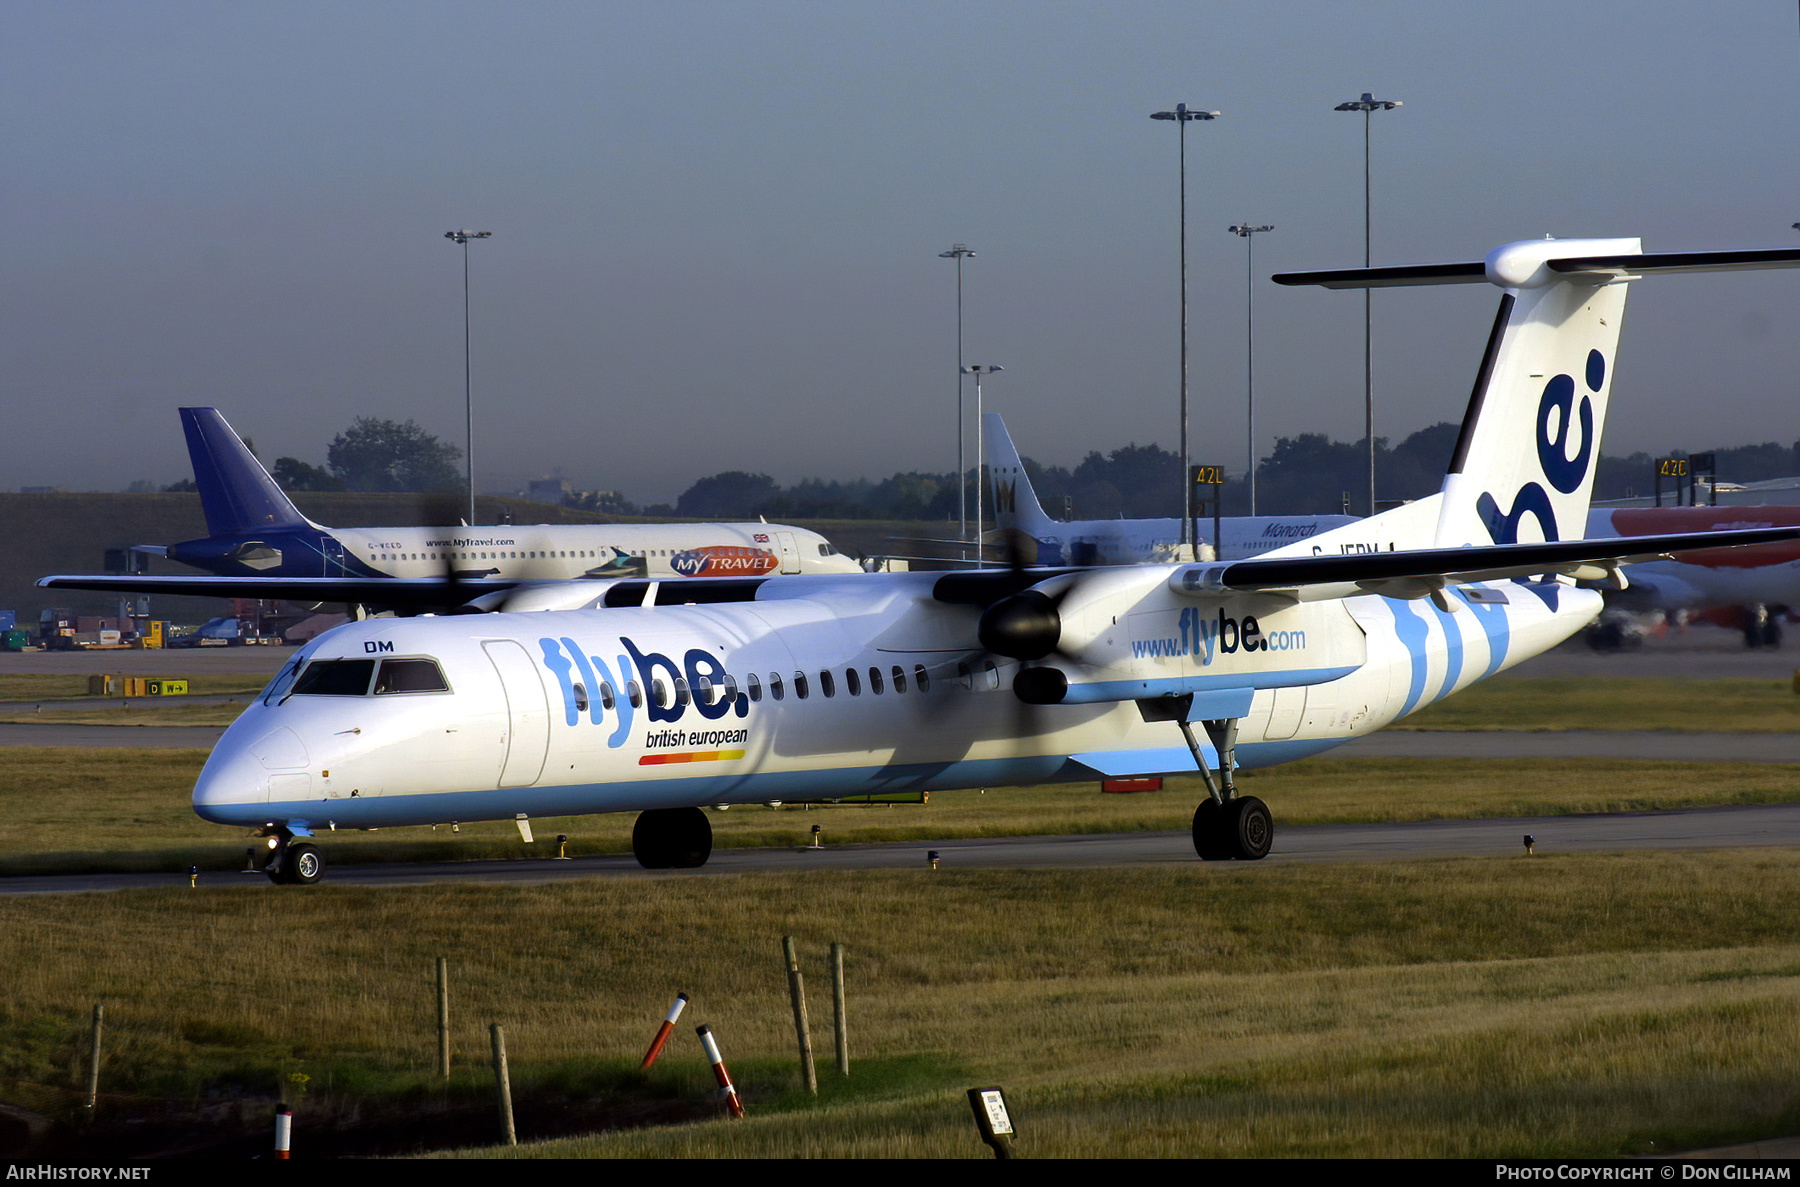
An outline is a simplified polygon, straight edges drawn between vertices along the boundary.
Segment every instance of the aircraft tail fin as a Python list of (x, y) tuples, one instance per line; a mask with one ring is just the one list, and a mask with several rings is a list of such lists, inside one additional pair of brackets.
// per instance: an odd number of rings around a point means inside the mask
[(1628, 282), (1653, 273), (1800, 267), (1800, 249), (1691, 253), (1643, 253), (1639, 239), (1523, 240), (1496, 248), (1482, 262), (1288, 274), (1273, 278), (1279, 283), (1344, 288), (1490, 282), (1503, 293), (1443, 488), (1434, 526), (1401, 508), (1384, 514), (1396, 526), (1409, 523), (1401, 547), (1457, 547), (1580, 539), (1584, 533), (1605, 419)]
[(996, 526), (1003, 531), (1018, 530), (1037, 538), (1049, 532), (1052, 522), (1043, 510), (1000, 414), (989, 412), (984, 414), (984, 447), (987, 478)]
[(264, 531), (271, 528), (309, 526), (309, 521), (301, 514), (215, 407), (179, 408), (209, 536), (231, 536)]

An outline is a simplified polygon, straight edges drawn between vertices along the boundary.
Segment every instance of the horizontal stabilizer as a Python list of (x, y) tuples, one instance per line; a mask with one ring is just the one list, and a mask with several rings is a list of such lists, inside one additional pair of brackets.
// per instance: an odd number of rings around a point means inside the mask
[(1800, 249), (1757, 249), (1699, 252), (1665, 252), (1548, 260), (1551, 270), (1567, 274), (1587, 274), (1619, 276), (1640, 276), (1653, 274), (1753, 270), (1800, 266)]
[(1335, 289), (1388, 287), (1478, 283), (1487, 281), (1485, 262), (1475, 262), (1393, 266), (1285, 273), (1275, 274), (1270, 278), (1274, 283), (1290, 286), (1318, 286)]
[[(1800, 266), (1800, 248), (1692, 252), (1626, 253), (1564, 258), (1544, 258), (1541, 262), (1550, 270), (1572, 279), (1590, 279), (1595, 283), (1654, 274), (1770, 269)], [(1272, 282), (1286, 286), (1315, 286), (1337, 289), (1438, 285), (1489, 282), (1505, 287), (1525, 279), (1507, 268), (1504, 262), (1492, 257), (1481, 261), (1292, 272), (1272, 275)], [(1529, 253), (1541, 257), (1549, 255), (1557, 241), (1528, 244), (1538, 250)]]
[(1681, 552), (1705, 548), (1735, 547), (1800, 539), (1800, 527), (1767, 528), (1582, 540), (1249, 560), (1223, 564), (1196, 564), (1179, 567), (1169, 580), (1172, 590), (1192, 596), (1238, 592), (1289, 590), (1312, 586), (1349, 586), (1337, 596), (1368, 590), (1384, 583), (1417, 580), (1458, 583), (1496, 580), (1597, 567), (1607, 568), (1665, 558)]

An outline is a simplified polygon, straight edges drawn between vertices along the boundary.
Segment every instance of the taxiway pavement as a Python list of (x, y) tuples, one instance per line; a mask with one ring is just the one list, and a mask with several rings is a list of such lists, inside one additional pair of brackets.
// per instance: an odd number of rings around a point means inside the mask
[[(1800, 846), (1800, 803), (1605, 815), (1432, 821), (1392, 824), (1281, 826), (1278, 821), (1274, 850), (1263, 862), (1200, 862), (1186, 832), (971, 839), (797, 848), (717, 849), (706, 866), (696, 870), (646, 871), (627, 855), (569, 859), (388, 864), (327, 868), (327, 884), (376, 888), (456, 883), (533, 884), (606, 877), (669, 878), (828, 870), (839, 873), (909, 869), (929, 874), (928, 853), (938, 851), (940, 870), (1015, 869), (1082, 869), (1182, 865), (1198, 876), (1251, 876), (1256, 870), (1300, 863), (1385, 862), (1464, 857), (1513, 857), (1530, 861), (1562, 854)], [(95, 874), (0, 878), (0, 894), (68, 893), (187, 886), (186, 874)], [(205, 888), (278, 889), (259, 874), (208, 872), (199, 879)], [(1536, 857), (1526, 857), (1522, 839), (1529, 833), (1535, 840)], [(328, 835), (318, 842), (329, 863), (331, 853)]]

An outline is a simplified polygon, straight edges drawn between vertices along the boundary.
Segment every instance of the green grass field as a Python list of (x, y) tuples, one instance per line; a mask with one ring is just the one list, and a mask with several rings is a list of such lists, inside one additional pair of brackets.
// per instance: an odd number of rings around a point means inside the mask
[[(1280, 825), (1568, 814), (1800, 800), (1800, 768), (1769, 764), (1685, 764), (1615, 760), (1337, 759), (1326, 757), (1245, 774), (1241, 786), (1269, 803)], [(191, 810), (191, 791), (204, 751), (10, 748), (0, 771), (0, 876), (75, 871), (227, 870), (243, 866), (247, 832), (202, 822)], [(933, 793), (929, 803), (815, 808), (744, 806), (709, 813), (718, 847), (794, 847), (810, 843), (810, 827), (819, 824), (827, 845), (1000, 836), (1186, 830), (1204, 789), (1197, 778), (1171, 778), (1160, 793), (1101, 794), (1096, 783)], [(460, 832), (426, 826), (321, 834), (328, 864), (418, 860), (541, 859), (555, 856), (557, 833), (569, 834), (571, 855), (629, 852), (633, 814), (618, 814), (533, 820), (536, 845), (524, 845), (510, 821), (462, 825)]]
[[(70, 708), (86, 703), (117, 701), (117, 697), (91, 697), (88, 692), (88, 676), (79, 674), (0, 672), (0, 702), (39, 701), (46, 704), (57, 703), (59, 708)], [(267, 683), (267, 677), (251, 674), (227, 673), (208, 673), (186, 677), (172, 677), (188, 680), (190, 695), (254, 694)], [(174, 703), (180, 698), (169, 698)]]
[[(1800, 1130), (1800, 853), (1764, 850), (1324, 866), (1204, 865), (1135, 870), (626, 877), (551, 886), (174, 890), (0, 900), (0, 1072), (8, 1099), (67, 1115), (82, 1080), (90, 1005), (108, 1006), (104, 1109), (115, 1114), (155, 1101), (237, 1101), (263, 1125), (276, 1093), (299, 1094), (300, 1139), (360, 1110), (486, 1100), (486, 1024), (505, 1024), (521, 1131), (529, 1137), (571, 1100), (605, 1108), (625, 1122), (675, 1107), (705, 1114), (710, 1080), (691, 1027), (710, 1022), (746, 1099), (749, 1119), (652, 1126), (497, 1151), (525, 1155), (983, 1157), (961, 1090), (997, 1082), (1009, 1091), (1025, 1156), (1309, 1156), (1602, 1157), (1768, 1137)], [(778, 939), (787, 933), (800, 943), (824, 1088), (817, 1103), (800, 1092)], [(846, 1082), (831, 1067), (825, 948), (845, 942), (853, 1071)], [(433, 960), (450, 959), (456, 1080), (434, 1088)], [(677, 989), (694, 999), (662, 1063), (640, 1076), (638, 1058)], [(472, 1147), (498, 1136), (490, 1119), (467, 1127)]]
[(1800, 700), (1791, 681), (1736, 678), (1698, 680), (1681, 678), (1574, 677), (1552, 678), (1519, 677), (1484, 681), (1411, 715), (1390, 728), (1418, 730), (1640, 730), (1719, 732), (1790, 732), (1800, 728)]

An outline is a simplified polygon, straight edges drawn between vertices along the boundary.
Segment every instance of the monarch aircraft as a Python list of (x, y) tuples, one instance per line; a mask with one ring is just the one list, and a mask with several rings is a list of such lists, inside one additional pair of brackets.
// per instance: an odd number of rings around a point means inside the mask
[(635, 811), (635, 855), (645, 867), (699, 866), (712, 851), (704, 806), (1197, 771), (1209, 787), (1192, 820), (1199, 857), (1257, 859), (1269, 852), (1274, 826), (1266, 804), (1237, 790), (1234, 772), (1317, 754), (1558, 644), (1595, 616), (1602, 598), (1575, 578), (1627, 583), (1620, 566), (1682, 550), (1800, 539), (1799, 527), (1574, 540), (1585, 520), (1629, 281), (1651, 273), (1800, 265), (1800, 250), (1646, 255), (1635, 238), (1507, 243), (1474, 263), (1289, 274), (1277, 281), (1330, 287), (1487, 282), (1501, 289), (1500, 305), (1441, 493), (1248, 560), (1091, 568), (1019, 568), (813, 577), (545, 583), (476, 599), (468, 608), (504, 612), (355, 621), (304, 647), (222, 736), (199, 776), (192, 800), (203, 819), (259, 830), (273, 881), (308, 884), (322, 876), (321, 830), (513, 818), (527, 836), (530, 816)]
[[(691, 578), (744, 575), (859, 572), (861, 567), (817, 534), (797, 527), (768, 523), (619, 525), (608, 524), (329, 528), (304, 517), (214, 407), (179, 409), (209, 534), (204, 538), (169, 545), (138, 547), (226, 578), (337, 578), (355, 587), (362, 582), (411, 578), (437, 581), (449, 572), (467, 587), (505, 589), (524, 579), (639, 577)], [(218, 591), (200, 578), (179, 589), (171, 579), (155, 587), (163, 593), (202, 593)], [(243, 596), (284, 596), (235, 580), (228, 585)], [(389, 587), (371, 586), (373, 596), (348, 600), (379, 603)]]
[[(1029, 560), (1048, 565), (1120, 564), (1173, 559), (1182, 537), (1180, 518), (1165, 518), (1055, 521), (1045, 513), (1000, 414), (984, 413), (984, 435), (989, 487), (997, 526), (1012, 544), (1022, 544)], [(1214, 548), (1216, 559), (1231, 561), (1270, 553), (1285, 546), (1358, 521), (1358, 516), (1322, 514), (1308, 515), (1222, 517), (1217, 541), (1210, 538), (1211, 517), (1197, 518), (1195, 539)]]

